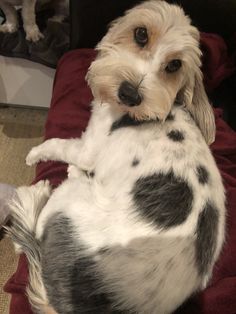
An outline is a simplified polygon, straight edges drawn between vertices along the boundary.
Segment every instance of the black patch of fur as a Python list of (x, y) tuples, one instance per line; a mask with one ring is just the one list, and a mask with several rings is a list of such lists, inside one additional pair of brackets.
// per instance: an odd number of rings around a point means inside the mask
[(120, 129), (120, 128), (129, 127), (139, 126), (144, 124), (156, 122), (159, 120), (145, 120), (139, 121), (134, 119), (127, 114), (125, 114), (118, 120), (113, 123), (110, 129), (110, 134), (114, 131)]
[(157, 173), (150, 176), (141, 178), (137, 180), (132, 191), (133, 197), (138, 210), (145, 219), (155, 223), (159, 226), (167, 228), (181, 224), (186, 220), (192, 209), (193, 198), (193, 194), (192, 190), (186, 182), (181, 177), (176, 177), (172, 171), (171, 171), (166, 174), (161, 173)]
[(203, 184), (207, 184), (209, 180), (209, 174), (205, 167), (200, 165), (197, 168), (197, 175), (199, 183)]
[(95, 174), (95, 171), (87, 172), (89, 171), (83, 170), (84, 174), (89, 178), (94, 178)]
[(132, 162), (132, 167), (137, 167), (135, 166), (139, 165), (140, 162), (141, 161), (136, 158), (134, 158)]
[(209, 268), (212, 264), (212, 260), (216, 247), (217, 237), (217, 233), (219, 218), (218, 210), (212, 204), (208, 202), (199, 216), (198, 221), (197, 228), (196, 251), (196, 261), (199, 272), (202, 275), (208, 272)]
[(168, 138), (174, 141), (175, 142), (182, 142), (184, 140), (184, 136), (183, 133), (178, 130), (173, 130), (171, 131), (167, 134)]
[(88, 173), (88, 174), (90, 178), (94, 178), (95, 174), (95, 171), (92, 171)]
[(87, 256), (81, 253), (83, 249), (78, 243), (74, 241), (74, 237), (72, 233), (72, 224), (68, 218), (61, 216), (53, 216), (47, 223), (41, 244), (42, 256), (42, 274), (47, 293), (50, 303), (58, 313), (68, 314), (75, 313), (113, 313), (111, 307), (111, 303), (106, 294), (101, 291), (99, 276), (96, 271), (96, 265), (92, 256)]
[(170, 112), (166, 119), (168, 121), (174, 121), (175, 117), (171, 112)]

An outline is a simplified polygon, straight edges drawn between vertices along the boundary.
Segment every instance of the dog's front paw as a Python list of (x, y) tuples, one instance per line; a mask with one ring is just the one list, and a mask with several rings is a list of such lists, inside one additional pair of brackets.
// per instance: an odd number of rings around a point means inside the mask
[(33, 147), (27, 156), (26, 159), (26, 164), (29, 166), (31, 166), (38, 163), (39, 161), (43, 161), (43, 159), (41, 155), (41, 149), (38, 147), (34, 147), (34, 149)]
[(6, 22), (6, 23), (0, 26), (0, 32), (7, 33), (13, 33), (17, 31), (18, 27), (17, 25), (12, 23)]
[(31, 27), (27, 27), (26, 32), (26, 40), (34, 42), (36, 42), (43, 38), (44, 38), (44, 36), (40, 31), (37, 25), (35, 25)]
[(77, 178), (81, 176), (82, 170), (79, 168), (73, 165), (69, 165), (67, 169), (68, 177), (68, 178), (72, 179), (70, 178)]

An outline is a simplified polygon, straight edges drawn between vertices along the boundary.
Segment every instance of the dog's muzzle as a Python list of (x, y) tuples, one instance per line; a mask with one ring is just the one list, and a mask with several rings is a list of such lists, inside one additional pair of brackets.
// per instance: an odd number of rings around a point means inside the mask
[(122, 103), (130, 107), (136, 106), (140, 105), (142, 101), (142, 97), (138, 92), (138, 88), (134, 86), (130, 83), (127, 81), (123, 81), (125, 82), (122, 82), (119, 88), (118, 95), (118, 96)]

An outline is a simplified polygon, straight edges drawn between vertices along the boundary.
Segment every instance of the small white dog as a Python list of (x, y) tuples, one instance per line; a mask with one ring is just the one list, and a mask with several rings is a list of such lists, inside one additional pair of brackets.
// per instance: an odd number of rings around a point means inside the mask
[(3, 11), (6, 16), (6, 22), (0, 26), (0, 32), (5, 32), (12, 33), (18, 31), (18, 21), (17, 14), (16, 10), (14, 6), (22, 5), (22, 16), (24, 25), (24, 29), (26, 33), (26, 39), (30, 41), (36, 42), (44, 36), (40, 31), (36, 23), (35, 11), (36, 3), (42, 4), (50, 2), (54, 2), (55, 8), (55, 13), (54, 20), (63, 20), (63, 14), (69, 10), (69, 0), (0, 0), (0, 7)]
[(155, 0), (145, 2), (131, 10), (112, 24), (108, 33), (97, 47), (99, 53), (89, 70), (87, 79), (94, 96), (92, 117), (82, 139), (52, 139), (32, 149), (27, 158), (27, 164), (31, 165), (39, 161), (60, 160), (70, 164), (69, 177), (51, 195), (48, 182), (41, 182), (31, 187), (18, 188), (18, 198), (12, 206), (14, 221), (9, 233), (19, 249), (25, 252), (28, 258), (30, 273), (28, 293), (31, 304), (36, 311), (55, 311), (59, 313), (123, 313), (164, 314), (172, 312), (194, 293), (204, 288), (210, 279), (214, 264), (218, 257), (224, 241), (225, 219), (225, 197), (221, 177), (207, 144), (214, 141), (215, 130), (214, 117), (203, 87), (200, 66), (199, 33), (180, 7)]

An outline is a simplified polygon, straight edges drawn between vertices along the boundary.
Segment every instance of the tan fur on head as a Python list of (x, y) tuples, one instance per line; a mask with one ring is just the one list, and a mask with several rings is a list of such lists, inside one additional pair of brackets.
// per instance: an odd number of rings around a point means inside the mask
[(43, 314), (58, 314), (52, 307), (46, 306), (43, 308)]
[[(193, 115), (207, 142), (210, 143), (214, 141), (215, 130), (214, 117), (203, 87), (200, 69), (201, 63), (201, 53), (199, 47), (199, 31), (190, 24), (190, 20), (180, 7), (157, 0), (144, 2), (128, 12), (124, 16), (113, 22), (107, 34), (98, 45), (97, 49), (99, 53), (97, 59), (92, 63), (87, 76), (88, 83), (92, 90), (95, 100), (101, 103), (108, 103), (118, 110), (127, 112), (137, 120), (146, 119), (157, 119), (164, 120), (168, 115), (177, 96), (181, 98), (183, 102)], [(142, 98), (141, 105), (130, 107), (122, 103), (118, 96), (119, 87), (123, 81), (127, 81), (137, 88)], [(134, 30), (138, 27), (145, 27), (148, 32), (148, 42), (144, 47), (140, 47), (134, 40)], [(169, 61), (179, 59), (182, 63), (182, 67), (174, 73), (166, 73), (165, 69)]]

